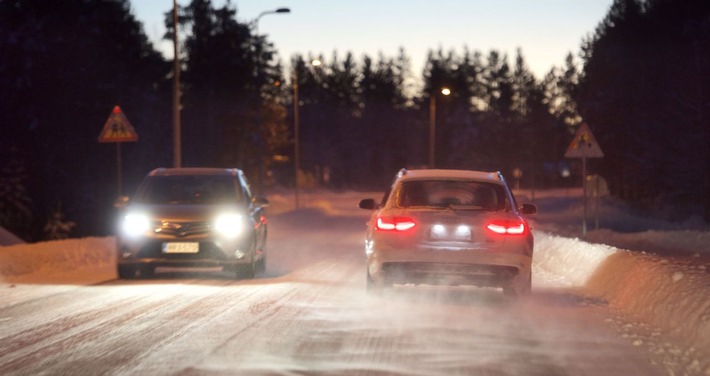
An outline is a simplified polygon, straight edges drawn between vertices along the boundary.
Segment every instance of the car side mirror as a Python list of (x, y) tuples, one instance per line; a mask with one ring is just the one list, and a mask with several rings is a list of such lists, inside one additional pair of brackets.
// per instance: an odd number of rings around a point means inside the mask
[(533, 214), (537, 213), (537, 209), (536, 205), (528, 203), (524, 203), (520, 208), (521, 213), (524, 214), (528, 215), (529, 214)]
[(120, 196), (115, 199), (115, 200), (113, 204), (114, 208), (118, 209), (122, 209), (126, 207), (130, 201), (129, 196)]
[(374, 210), (378, 208), (378, 206), (374, 199), (364, 199), (359, 202), (358, 208), (369, 210)]
[(263, 208), (265, 208), (269, 206), (269, 203), (267, 199), (262, 197), (254, 197), (252, 201), (254, 205)]

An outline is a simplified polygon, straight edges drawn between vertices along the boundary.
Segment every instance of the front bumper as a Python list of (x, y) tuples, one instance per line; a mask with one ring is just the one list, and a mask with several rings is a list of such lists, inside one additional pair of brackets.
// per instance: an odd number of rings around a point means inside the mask
[[(122, 266), (135, 265), (169, 266), (176, 267), (208, 267), (245, 265), (252, 264), (255, 256), (251, 250), (248, 242), (237, 240), (228, 240), (207, 238), (195, 239), (148, 238), (148, 237), (133, 239), (119, 239), (117, 249), (117, 263)], [(193, 253), (165, 253), (163, 245), (170, 242), (185, 242), (198, 244), (198, 251)]]

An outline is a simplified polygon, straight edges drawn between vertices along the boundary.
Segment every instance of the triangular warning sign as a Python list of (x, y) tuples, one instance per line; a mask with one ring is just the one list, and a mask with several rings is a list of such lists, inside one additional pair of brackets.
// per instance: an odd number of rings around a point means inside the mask
[(138, 140), (138, 136), (133, 127), (123, 113), (119, 106), (115, 106), (104, 126), (102, 131), (99, 136), (98, 141), (101, 143), (124, 142), (134, 142)]
[(565, 158), (602, 158), (604, 155), (600, 147), (586, 123), (582, 123), (576, 133), (565, 154)]

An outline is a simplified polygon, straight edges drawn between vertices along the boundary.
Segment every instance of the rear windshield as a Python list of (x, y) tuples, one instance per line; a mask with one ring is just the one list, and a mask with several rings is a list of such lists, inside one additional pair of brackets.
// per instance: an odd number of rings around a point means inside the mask
[(241, 195), (234, 182), (234, 177), (228, 176), (193, 175), (195, 176), (149, 176), (143, 181), (136, 194), (134, 201), (149, 204), (219, 204), (240, 201)]
[(397, 207), (452, 207), (466, 209), (476, 209), (492, 211), (506, 210), (506, 196), (504, 188), (497, 184), (466, 180), (416, 180), (402, 183), (394, 198)]

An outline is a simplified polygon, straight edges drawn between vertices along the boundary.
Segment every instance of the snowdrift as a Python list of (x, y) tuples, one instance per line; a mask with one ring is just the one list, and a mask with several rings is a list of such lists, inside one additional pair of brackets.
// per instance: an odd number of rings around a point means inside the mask
[(592, 244), (576, 239), (561, 237), (542, 232), (536, 232), (536, 252), (534, 262), (537, 267), (555, 275), (563, 277), (569, 287), (579, 287), (586, 295), (607, 301), (610, 306), (661, 329), (687, 347), (710, 355), (710, 277), (706, 265), (691, 259), (670, 259), (648, 254), (624, 250), (600, 244)]
[(95, 283), (116, 278), (116, 265), (115, 238), (111, 237), (99, 238), (88, 238), (41, 242), (33, 244), (22, 244), (0, 247), (0, 281), (19, 283)]

